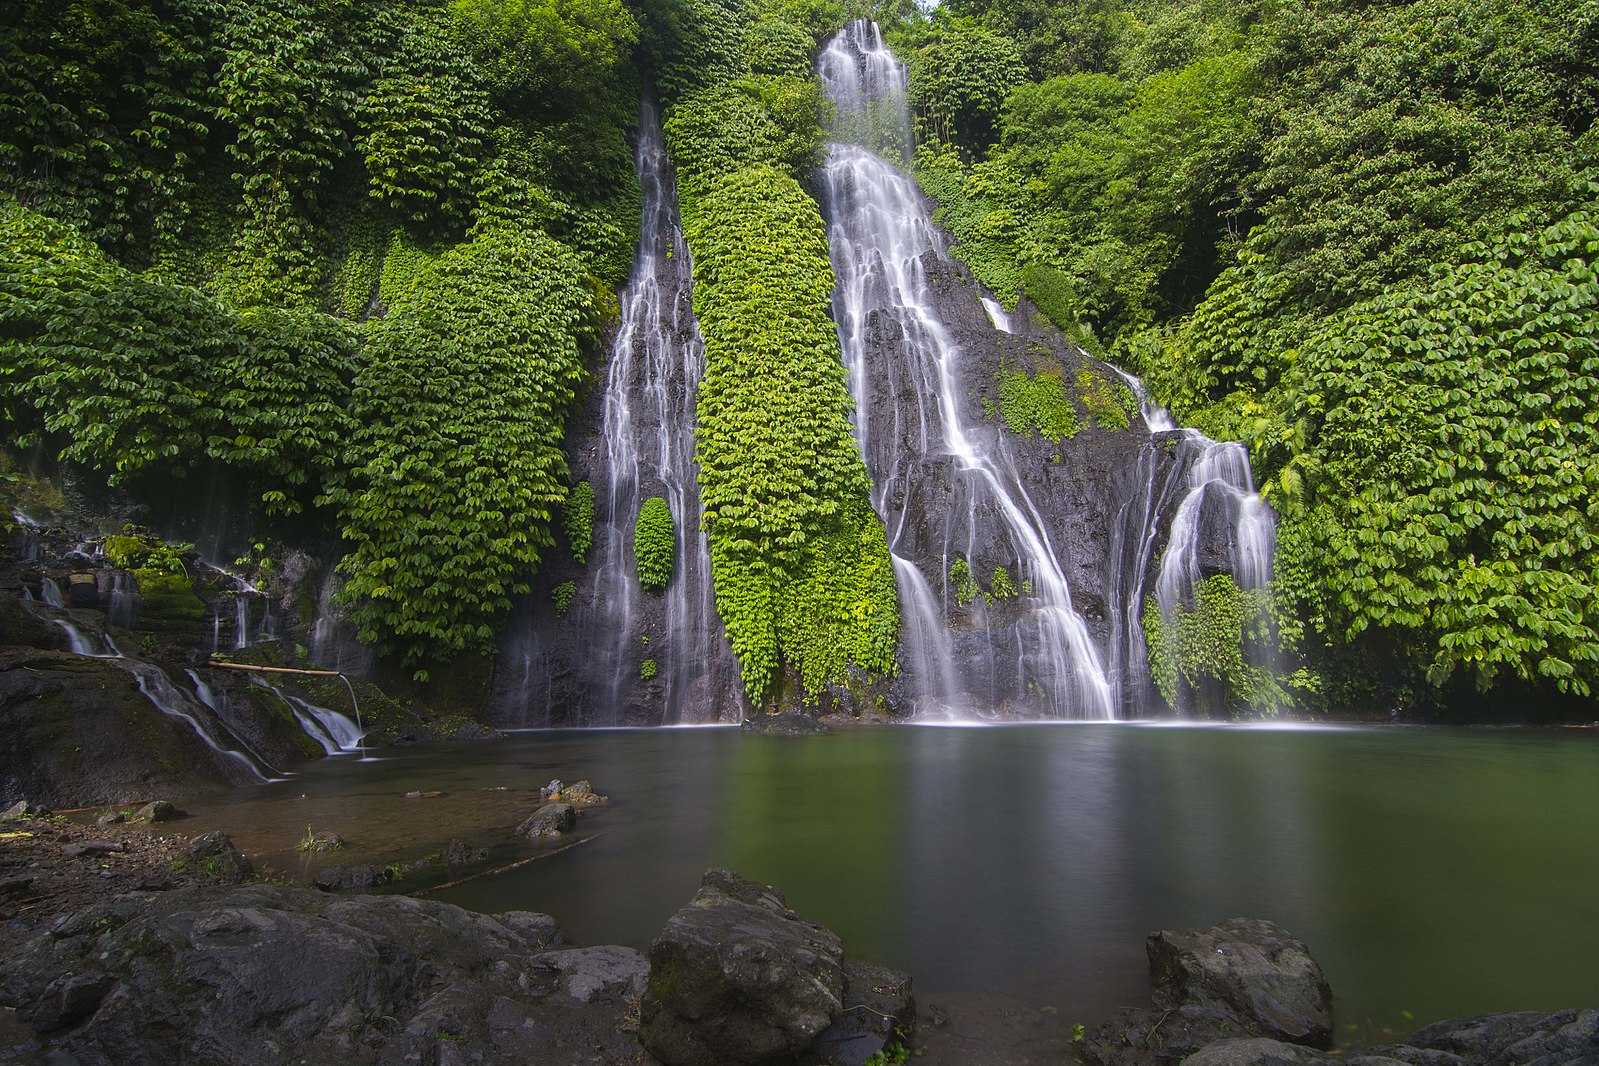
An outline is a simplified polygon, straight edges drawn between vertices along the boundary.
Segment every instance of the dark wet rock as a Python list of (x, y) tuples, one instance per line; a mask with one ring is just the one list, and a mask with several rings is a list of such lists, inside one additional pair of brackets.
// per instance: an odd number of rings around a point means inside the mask
[(430, 1062), (624, 1063), (637, 1061), (638, 1045), (630, 1027), (637, 1011), (642, 959), (624, 949), (552, 950), (559, 933), (545, 915), (477, 915), (446, 904), (390, 896), (340, 897), (278, 886), (254, 885), (226, 891), (187, 889), (158, 896), (127, 897), (86, 909), (78, 920), (19, 944), (0, 976), (0, 1003), (17, 1011), (37, 1035), (41, 1059), (147, 1065), (194, 1061), (260, 1064), (287, 1062)]
[(1319, 965), (1312, 959), (1305, 944), (1274, 923), (1260, 919), (1234, 918), (1205, 930), (1159, 931), (1148, 938), (1146, 945), (1156, 986), (1153, 1001), (1155, 1007), (1198, 1006), (1236, 1014), (1249, 1034), (1318, 1047), (1327, 1047), (1332, 1033), (1331, 991)]
[(395, 873), (392, 868), (358, 863), (350, 863), (323, 869), (314, 876), (313, 883), (317, 889), (327, 892), (367, 891), (387, 884), (394, 879)]
[(213, 831), (195, 838), (190, 844), (185, 859), (189, 867), (197, 872), (232, 883), (239, 883), (249, 879), (254, 873), (252, 861), (236, 849), (227, 835), (221, 831)]
[(47, 809), (24, 799), (18, 801), (0, 813), (0, 823), (16, 822), (27, 818), (44, 816), (51, 812)]
[[(259, 780), (246, 766), (210, 747), (187, 721), (161, 712), (140, 689), (141, 676), (156, 677), (154, 665), (133, 659), (94, 658), (63, 651), (32, 648), (0, 648), (0, 795), (26, 795), (35, 802), (63, 809), (118, 805), (148, 798), (152, 793), (183, 798)], [(307, 759), (307, 739), (292, 722), (268, 707), (257, 711), (248, 692), (228, 701), (231, 717), (227, 726), (277, 768)], [(167, 675), (182, 677), (173, 666)]]
[(914, 1030), (916, 1011), (909, 975), (864, 963), (846, 962), (844, 966), (845, 980), (844, 1006), (838, 1019), (821, 1034), (818, 1042), (827, 1062), (845, 1066), (860, 1066), (880, 1052), (900, 1034), (908, 1034)]
[(1102, 1066), (1151, 1066), (1177, 1063), (1218, 1041), (1265, 1037), (1291, 1044), (1326, 1047), (1331, 1035), (1331, 994), (1325, 978), (1303, 943), (1271, 921), (1234, 918), (1204, 930), (1161, 930), (1147, 937), (1146, 946), (1155, 986), (1151, 1008), (1125, 1009), (1099, 1027), (1085, 1043), (1086, 1054)]
[(137, 811), (134, 817), (144, 821), (153, 823), (171, 821), (180, 817), (180, 813), (174, 805), (164, 800), (155, 800), (146, 804)]
[(744, 722), (741, 727), (745, 732), (755, 733), (772, 736), (804, 736), (828, 733), (832, 732), (831, 727), (806, 714), (798, 713), (784, 713), (752, 717)]
[(548, 784), (542, 787), (540, 791), (541, 797), (546, 800), (552, 800), (558, 797), (563, 787), (563, 783), (558, 779), (552, 779)]
[(456, 728), (451, 739), (460, 740), (491, 740), (502, 739), (505, 735), (498, 730), (474, 721), (464, 720)]
[(1182, 1061), (1184, 1066), (1306, 1066), (1334, 1061), (1313, 1049), (1264, 1037), (1222, 1039), (1209, 1044)]
[(518, 826), (516, 832), (518, 836), (526, 837), (535, 841), (558, 837), (572, 830), (576, 823), (576, 809), (569, 803), (551, 803), (540, 808)]
[(126, 823), (127, 817), (125, 813), (121, 811), (111, 811), (100, 815), (96, 820), (96, 824), (103, 826), (122, 824)]
[(94, 858), (122, 852), (126, 849), (122, 843), (103, 841), (87, 841), (68, 845), (63, 852), (68, 858)]
[(13, 875), (0, 878), (0, 898), (7, 899), (18, 899), (23, 898), (31, 894), (37, 878), (31, 875)]
[(1566, 1066), (1573, 1064), (1599, 1064), (1599, 1009), (1575, 1009), (1549, 1014), (1533, 1012), (1499, 1013), (1437, 1023), (1422, 1028), (1398, 1044), (1380, 1046), (1347, 1061), (1353, 1066), (1377, 1066), (1378, 1055), (1411, 1066)]
[(709, 870), (694, 898), (673, 916), (649, 949), (650, 972), (641, 1007), (640, 1043), (666, 1066), (749, 1066), (786, 1063), (814, 1044), (820, 1034), (838, 1019), (844, 1004), (843, 947), (836, 934), (791, 912), (779, 890), (747, 880), (726, 869)]
[(590, 806), (608, 802), (608, 797), (596, 794), (593, 790), (591, 783), (585, 779), (559, 789), (556, 795), (561, 802), (568, 803), (574, 806)]
[(1180, 1063), (1211, 1043), (1250, 1035), (1240, 1020), (1230, 1011), (1193, 1005), (1179, 1007), (1124, 1009), (1098, 1028), (1083, 1044), (1089, 1059), (1104, 1066), (1164, 1066)]
[(346, 841), (336, 833), (329, 831), (312, 831), (308, 830), (306, 836), (302, 838), (298, 846), (299, 850), (307, 852), (324, 853), (340, 850), (346, 846)]
[(586, 948), (573, 948), (545, 953), (533, 959), (534, 980), (544, 980), (548, 989), (558, 990), (577, 1002), (586, 1003), (602, 1000), (617, 1002), (638, 1001), (644, 990), (649, 964), (644, 955), (635, 949), (616, 946), (599, 946)]
[(440, 857), (446, 867), (456, 868), (487, 860), (487, 851), (455, 837), (448, 841), (441, 850)]

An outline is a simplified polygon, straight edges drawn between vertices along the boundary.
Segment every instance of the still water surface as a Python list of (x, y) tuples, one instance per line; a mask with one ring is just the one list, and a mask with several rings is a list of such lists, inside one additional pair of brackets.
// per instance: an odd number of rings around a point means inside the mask
[[(1142, 939), (1153, 928), (1206, 925), (1236, 914), (1274, 919), (1305, 940), (1330, 977), (1344, 1039), (1480, 1011), (1599, 1006), (1599, 732), (1398, 728), (1292, 729), (1031, 724), (985, 728), (879, 728), (808, 738), (747, 737), (728, 729), (537, 732), (489, 744), (389, 753), (380, 762), (327, 761), (285, 783), (239, 791), (191, 810), (199, 827), (225, 826), (245, 851), (301, 873), (334, 860), (417, 858), (454, 835), (491, 848), (489, 867), (537, 854), (510, 834), (547, 780), (589, 778), (612, 802), (583, 816), (580, 847), (433, 896), (478, 910), (531, 909), (552, 913), (578, 942), (645, 946), (713, 864), (783, 888), (796, 911), (839, 932), (851, 955), (911, 972), (921, 999), (995, 992), (1090, 1023), (1149, 994)], [(307, 859), (292, 844), (311, 823), (351, 839), (345, 854)], [(406, 800), (412, 789), (441, 795)]]

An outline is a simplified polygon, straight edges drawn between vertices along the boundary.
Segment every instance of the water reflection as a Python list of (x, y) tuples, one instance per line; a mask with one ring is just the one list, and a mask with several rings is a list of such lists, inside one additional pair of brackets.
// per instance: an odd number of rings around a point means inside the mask
[[(729, 730), (527, 733), (497, 744), (395, 756), (382, 764), (317, 767), (292, 783), (240, 791), (195, 818), (228, 827), (248, 852), (291, 847), (308, 821), (396, 859), (424, 853), (451, 835), (494, 846), (493, 863), (532, 854), (509, 833), (549, 779), (589, 777), (613, 804), (584, 818), (585, 846), (440, 895), (475, 909), (533, 908), (550, 912), (581, 942), (647, 943), (713, 864), (782, 886), (796, 910), (835, 929), (855, 956), (909, 970), (927, 998), (965, 989), (1001, 993), (1091, 1020), (1148, 995), (1142, 937), (1159, 926), (1204, 925), (1238, 914), (1275, 919), (1306, 940), (1332, 979), (1341, 1023), (1400, 1024), (1404, 1009), (1421, 1021), (1490, 1010), (1553, 1009), (1599, 1001), (1599, 924), (1592, 921), (1591, 887), (1599, 881), (1599, 840), (1590, 818), (1599, 805), (1599, 734), (1564, 731), (1477, 732), (1406, 729), (1283, 731), (1039, 725), (975, 730), (893, 728), (795, 740), (744, 736)], [(437, 799), (404, 800), (411, 789), (442, 790)]]

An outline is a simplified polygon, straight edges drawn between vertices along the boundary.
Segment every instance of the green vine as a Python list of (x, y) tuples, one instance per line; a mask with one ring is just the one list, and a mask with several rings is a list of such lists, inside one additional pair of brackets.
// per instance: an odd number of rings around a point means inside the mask
[(637, 573), (642, 587), (650, 592), (666, 589), (673, 573), (675, 557), (675, 527), (669, 504), (661, 497), (652, 497), (643, 503), (636, 521), (634, 547)]
[(562, 504), (562, 523), (571, 553), (579, 565), (585, 564), (587, 552), (592, 544), (595, 499), (592, 483), (580, 480), (569, 492)]

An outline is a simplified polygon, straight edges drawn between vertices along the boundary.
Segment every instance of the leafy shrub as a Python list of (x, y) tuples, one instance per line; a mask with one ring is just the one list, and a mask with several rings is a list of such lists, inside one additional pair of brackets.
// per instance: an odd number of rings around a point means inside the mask
[(662, 591), (669, 582), (673, 572), (676, 548), (674, 523), (669, 504), (662, 497), (652, 497), (642, 504), (635, 526), (634, 548), (637, 573), (641, 584), (647, 591)]
[(543, 235), (499, 228), (441, 255), (422, 269), (414, 287), (394, 300), (387, 317), (367, 323), (368, 359), (355, 384), (355, 413), (360, 425), (352, 443), (350, 487), (333, 494), (350, 551), (340, 566), (349, 579), (341, 595), (352, 604), (362, 639), (401, 655), (409, 667), (467, 650), (491, 651), (497, 623), (552, 541), (550, 522), (566, 495), (563, 423), (583, 374), (582, 344), (595, 334), (595, 304), (578, 265), (562, 246)]
[(595, 499), (592, 484), (586, 480), (579, 482), (570, 490), (562, 504), (562, 523), (573, 558), (581, 565), (585, 563), (587, 551), (592, 545)]

